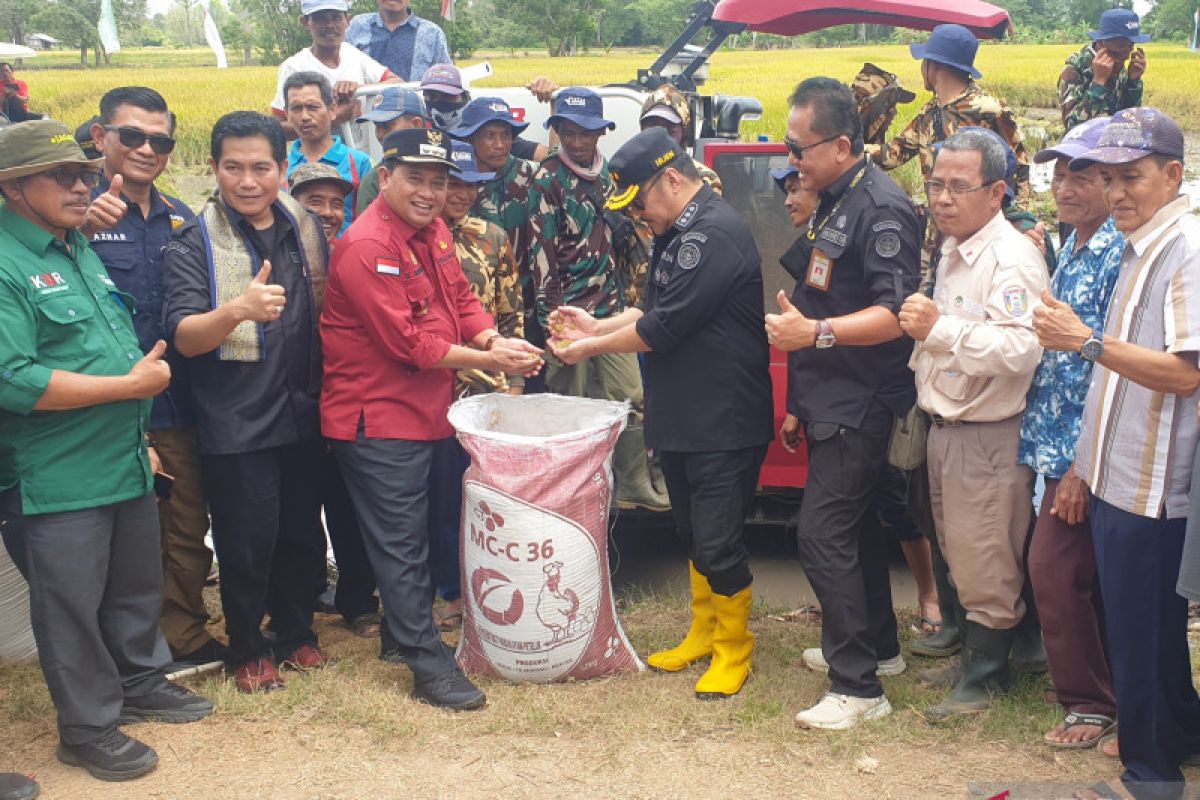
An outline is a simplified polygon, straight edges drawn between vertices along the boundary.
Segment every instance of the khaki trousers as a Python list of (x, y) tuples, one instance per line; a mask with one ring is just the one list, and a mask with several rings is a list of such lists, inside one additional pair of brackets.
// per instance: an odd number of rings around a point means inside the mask
[(160, 620), (161, 629), (175, 657), (189, 654), (212, 640), (206, 629), (208, 617), (202, 593), (214, 557), (204, 541), (210, 523), (201, 475), (198, 436), (194, 428), (170, 428), (152, 431), (156, 451), (162, 462), (164, 472), (174, 477), (170, 499), (158, 501), (163, 567), (163, 604)]
[(641, 424), (644, 407), (643, 385), (637, 355), (628, 353), (604, 354), (588, 358), (575, 365), (567, 365), (550, 356), (546, 364), (546, 385), (550, 392), (571, 396), (581, 397), (586, 396), (591, 368), (595, 369), (604, 399), (619, 401), (630, 400), (631, 406), (630, 426)]
[(1017, 462), (1021, 414), (1001, 421), (931, 428), (928, 443), (928, 464), (931, 503), (938, 541), (950, 571), (950, 577), (969, 620), (992, 629), (1015, 628), (1026, 612), (1021, 595), (1025, 572), (1023, 556), (1032, 514), (1033, 471)]

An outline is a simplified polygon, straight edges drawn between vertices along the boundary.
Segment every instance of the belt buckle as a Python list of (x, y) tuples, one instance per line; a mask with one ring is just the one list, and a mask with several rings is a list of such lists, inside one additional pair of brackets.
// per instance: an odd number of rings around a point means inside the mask
[(936, 414), (931, 414), (931, 420), (935, 426), (940, 428), (945, 427), (954, 427), (963, 424), (959, 421), (953, 421), (945, 419), (943, 416)]

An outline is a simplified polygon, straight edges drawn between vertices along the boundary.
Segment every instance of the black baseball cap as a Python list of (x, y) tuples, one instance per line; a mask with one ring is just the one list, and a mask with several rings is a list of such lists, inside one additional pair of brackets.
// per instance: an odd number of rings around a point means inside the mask
[(381, 160), (420, 164), (439, 164), (457, 170), (450, 153), (448, 135), (439, 130), (420, 128), (414, 128), (396, 131), (387, 135), (382, 144), (383, 152)]

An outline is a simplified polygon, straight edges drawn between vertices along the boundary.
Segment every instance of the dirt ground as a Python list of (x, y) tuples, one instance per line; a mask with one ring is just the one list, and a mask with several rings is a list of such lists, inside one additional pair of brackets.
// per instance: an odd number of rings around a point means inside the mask
[[(190, 685), (215, 701), (217, 713), (203, 722), (187, 725), (143, 724), (126, 729), (157, 749), (161, 760), (155, 772), (130, 784), (104, 784), (56, 761), (53, 713), (37, 666), (0, 668), (0, 767), (36, 774), (46, 798), (205, 798), (516, 798), (650, 798), (679, 796), (803, 798), (989, 798), (1009, 789), (1011, 798), (1061, 798), (1098, 779), (1117, 776), (1119, 765), (1094, 751), (1054, 751), (1040, 744), (1040, 735), (1058, 720), (1058, 712), (1040, 701), (1048, 683), (1043, 676), (1021, 678), (1013, 695), (991, 712), (935, 727), (925, 722), (920, 711), (941, 696), (916, 684), (915, 668), (931, 663), (911, 658), (908, 674), (884, 682), (896, 713), (886, 719), (843, 733), (798, 731), (791, 721), (795, 712), (818, 700), (827, 680), (798, 666), (800, 650), (818, 642), (818, 627), (777, 621), (760, 608), (752, 624), (758, 638), (755, 672), (740, 696), (725, 702), (697, 702), (690, 691), (701, 668), (670, 676), (646, 672), (579, 684), (521, 686), (483, 680), (490, 704), (480, 712), (455, 714), (410, 701), (408, 671), (376, 660), (376, 643), (354, 638), (335, 617), (318, 616), (322, 645), (340, 661), (334, 667), (304, 676), (289, 673), (286, 690), (263, 696), (240, 696), (224, 678), (199, 679)], [(681, 599), (646, 597), (625, 601), (621, 619), (639, 654), (671, 644), (686, 624)]]

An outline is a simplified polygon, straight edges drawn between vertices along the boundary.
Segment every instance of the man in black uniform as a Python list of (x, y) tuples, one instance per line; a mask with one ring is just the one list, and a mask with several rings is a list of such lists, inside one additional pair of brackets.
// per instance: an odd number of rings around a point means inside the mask
[(702, 700), (737, 694), (750, 671), (754, 638), (747, 628), (751, 605), (751, 573), (741, 531), (772, 433), (772, 400), (763, 314), (761, 262), (749, 229), (729, 204), (702, 182), (691, 160), (665, 130), (654, 128), (639, 133), (617, 151), (609, 165), (616, 192), (606, 203), (613, 211), (629, 207), (654, 231), (653, 256), (641, 304), (599, 321), (580, 308), (562, 306), (548, 319), (554, 354), (569, 364), (603, 353), (645, 353), (646, 444), (660, 453), (675, 522), (691, 548), (692, 624), (679, 647), (649, 656), (650, 666), (672, 672), (711, 655), (711, 664), (694, 688)]
[(809, 474), (799, 524), (799, 557), (823, 610), (822, 646), (803, 653), (809, 668), (830, 672), (831, 689), (817, 705), (796, 715), (801, 728), (844, 729), (891, 712), (878, 675), (897, 675), (906, 668), (899, 650), (883, 536), (872, 517), (876, 490), (885, 466), (887, 445), (894, 418), (905, 413), (915, 401), (914, 377), (906, 365), (912, 346), (900, 329), (897, 313), (905, 297), (918, 287), (921, 236), (911, 201), (887, 175), (863, 156), (862, 129), (852, 92), (831, 78), (811, 78), (799, 84), (791, 97), (787, 139), (791, 162), (799, 171), (806, 187), (819, 193), (819, 205), (802, 235), (780, 261), (798, 281), (790, 303), (782, 291), (778, 293), (782, 313), (766, 315), (768, 339), (789, 354), (787, 417), (779, 434), (788, 450), (799, 444), (802, 423), (809, 453)]

